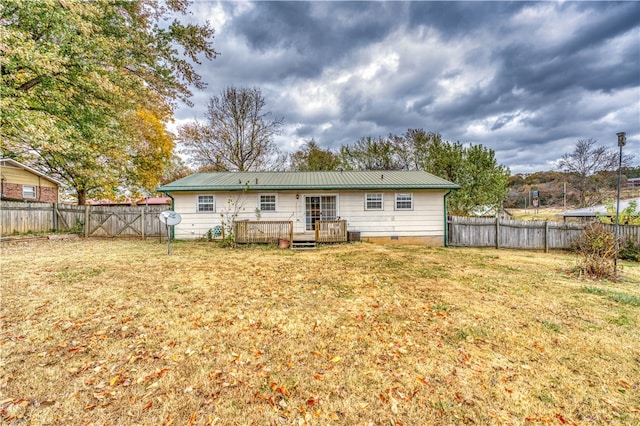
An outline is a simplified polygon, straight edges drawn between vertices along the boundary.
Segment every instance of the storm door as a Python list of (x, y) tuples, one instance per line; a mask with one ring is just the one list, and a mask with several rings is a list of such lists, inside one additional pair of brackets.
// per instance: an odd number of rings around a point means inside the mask
[(337, 213), (337, 198), (334, 194), (333, 196), (305, 196), (305, 207), (306, 229), (307, 231), (311, 231), (315, 230), (315, 224), (316, 220), (335, 220)]

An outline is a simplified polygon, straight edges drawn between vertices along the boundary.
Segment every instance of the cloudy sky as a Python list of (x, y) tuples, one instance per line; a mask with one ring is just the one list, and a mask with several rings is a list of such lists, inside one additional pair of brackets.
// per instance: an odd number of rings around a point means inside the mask
[(520, 173), (554, 169), (556, 160), (571, 150), (579, 139), (596, 138), (600, 144), (617, 149), (616, 131), (627, 131), (626, 153), (636, 154), (635, 164), (640, 164), (640, 2), (316, 2), (217, 2), (195, 1), (191, 8), (194, 22), (210, 21), (216, 32), (214, 46), (221, 55), (197, 68), (208, 84), (207, 90), (194, 92), (194, 107), (181, 106), (176, 113), (176, 125), (204, 117), (206, 101), (229, 86), (260, 88), (266, 100), (266, 110), (285, 120), (284, 134), (277, 139), (282, 151), (291, 152), (312, 137), (322, 146), (335, 149), (363, 137), (403, 133), (411, 127), (440, 133), (445, 140), (484, 145), (494, 150), (499, 162)]

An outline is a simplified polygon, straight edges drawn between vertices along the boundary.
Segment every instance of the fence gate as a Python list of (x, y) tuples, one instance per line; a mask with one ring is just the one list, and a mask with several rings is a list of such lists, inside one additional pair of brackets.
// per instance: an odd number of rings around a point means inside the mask
[(98, 209), (92, 209), (91, 213), (88, 218), (88, 225), (85, 229), (88, 237), (139, 237), (144, 238), (144, 210), (108, 209), (110, 210)]

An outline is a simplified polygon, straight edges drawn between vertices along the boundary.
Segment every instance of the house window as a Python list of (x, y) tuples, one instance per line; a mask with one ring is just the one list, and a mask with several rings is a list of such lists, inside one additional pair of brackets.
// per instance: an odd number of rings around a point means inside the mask
[(36, 198), (36, 186), (30, 185), (23, 185), (23, 198)]
[(383, 210), (383, 193), (367, 193), (366, 195), (365, 210)]
[(215, 199), (213, 195), (199, 195), (197, 202), (197, 212), (215, 212)]
[(413, 201), (412, 194), (410, 193), (397, 193), (395, 199), (396, 210), (412, 210), (413, 208)]
[(260, 211), (265, 212), (275, 212), (276, 210), (276, 195), (260, 195), (259, 198), (259, 207)]

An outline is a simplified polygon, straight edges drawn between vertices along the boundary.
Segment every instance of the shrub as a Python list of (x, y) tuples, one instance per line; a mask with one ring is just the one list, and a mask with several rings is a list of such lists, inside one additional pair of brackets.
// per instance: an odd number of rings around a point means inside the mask
[(614, 262), (615, 246), (615, 239), (614, 235), (603, 227), (600, 223), (595, 222), (587, 225), (584, 231), (575, 243), (575, 250), (581, 257), (581, 263), (579, 267), (579, 274), (585, 274), (592, 278), (615, 278), (615, 266)]
[(628, 238), (624, 244), (620, 246), (618, 256), (621, 259), (633, 261), (637, 262), (640, 261), (640, 243), (634, 242), (632, 238)]

